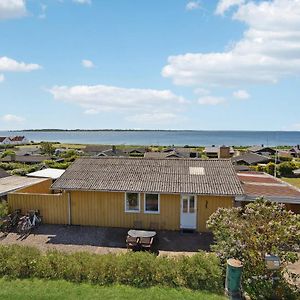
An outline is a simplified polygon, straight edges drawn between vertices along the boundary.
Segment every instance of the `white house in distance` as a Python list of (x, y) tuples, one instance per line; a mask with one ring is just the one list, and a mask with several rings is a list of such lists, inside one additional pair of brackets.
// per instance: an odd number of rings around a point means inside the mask
[(11, 144), (11, 141), (9, 137), (0, 137), (0, 145), (6, 145)]
[(15, 136), (11, 137), (0, 137), (0, 145), (13, 145), (28, 144), (29, 142), (29, 140), (24, 136)]

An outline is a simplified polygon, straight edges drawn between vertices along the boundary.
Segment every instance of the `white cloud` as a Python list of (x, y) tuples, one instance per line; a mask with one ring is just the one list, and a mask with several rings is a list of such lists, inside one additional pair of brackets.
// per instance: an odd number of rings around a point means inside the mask
[(200, 9), (201, 7), (200, 2), (198, 1), (189, 1), (186, 5), (186, 10), (193, 10)]
[(233, 97), (237, 99), (244, 100), (248, 99), (250, 98), (250, 94), (247, 91), (243, 90), (238, 90), (234, 92), (233, 93)]
[(11, 114), (7, 114), (3, 116), (2, 115), (1, 120), (8, 123), (12, 122), (16, 123), (20, 123), (24, 121), (25, 121), (25, 119), (21, 117)]
[(175, 84), (181, 85), (210, 86), (238, 86), (243, 83), (277, 83), (282, 77), (293, 76), (300, 74), (300, 0), (274, 0), (261, 2), (251, 1), (240, 5), (233, 15), (233, 19), (246, 23), (249, 27), (244, 33), (243, 38), (232, 46), (230, 50), (222, 52), (202, 53), (189, 53), (168, 57), (168, 65), (163, 68), (162, 76), (171, 78)]
[(27, 64), (23, 62), (17, 62), (16, 60), (6, 57), (0, 57), (0, 71), (3, 72), (27, 72), (40, 69), (41, 67), (40, 65), (31, 63)]
[(91, 0), (73, 0), (74, 3), (81, 4), (89, 4), (90, 5), (92, 3)]
[(181, 111), (188, 102), (183, 97), (175, 95), (175, 94), (168, 90), (139, 89), (133, 88), (125, 88), (103, 85), (97, 85), (91, 86), (83, 85), (81, 86), (54, 86), (48, 91), (53, 95), (54, 99), (78, 105), (83, 108), (86, 114), (96, 114), (102, 112), (119, 112), (124, 114), (125, 118), (137, 121), (142, 119), (141, 115), (145, 117), (145, 121), (146, 123), (150, 112), (158, 118), (159, 116), (169, 120), (173, 114), (176, 114)]
[(26, 9), (26, 5), (25, 0), (1, 0), (0, 3), (0, 20), (2, 19), (6, 19), (17, 18), (25, 16), (27, 13)]
[(245, 3), (245, 0), (220, 0), (218, 3), (215, 13), (219, 15), (222, 15), (227, 11), (234, 6), (238, 6)]
[(5, 79), (4, 75), (2, 74), (0, 74), (0, 83), (4, 81)]
[(204, 96), (206, 97), (202, 97), (198, 99), (198, 103), (202, 105), (212, 105), (214, 106), (225, 103), (226, 101), (226, 99), (222, 97), (208, 96)]
[(194, 94), (198, 95), (199, 96), (205, 96), (210, 94), (210, 91), (206, 89), (200, 88), (198, 88), (194, 90)]
[(81, 63), (83, 67), (88, 68), (94, 68), (95, 66), (93, 62), (91, 60), (83, 59)]

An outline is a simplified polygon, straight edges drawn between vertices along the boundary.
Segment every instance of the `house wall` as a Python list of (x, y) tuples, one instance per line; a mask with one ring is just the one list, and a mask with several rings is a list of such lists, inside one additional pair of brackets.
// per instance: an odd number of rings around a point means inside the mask
[[(69, 212), (68, 203), (70, 198), (71, 207), (70, 212), (72, 225), (78, 225), (133, 228), (136, 222), (139, 223), (139, 227), (146, 229), (153, 228), (163, 230), (180, 230), (180, 218), (181, 206), (179, 194), (160, 194), (160, 213), (156, 214), (144, 213), (144, 194), (141, 194), (141, 205), (139, 213), (125, 212), (125, 193), (121, 192), (89, 192), (77, 191), (67, 192), (60, 194), (34, 193), (36, 189), (32, 192), (26, 193), (22, 192), (12, 193), (8, 195), (8, 203), (10, 211), (17, 209), (21, 209), (24, 215), (28, 210), (38, 209), (43, 217), (43, 222), (50, 224), (68, 224), (69, 220)], [(213, 213), (220, 207), (225, 207), (229, 208), (233, 206), (234, 197), (209, 196), (205, 196), (197, 195), (197, 231), (203, 232), (208, 231), (206, 227), (206, 222), (212, 213)], [(46, 183), (43, 190), (47, 190)]]
[(42, 194), (52, 194), (52, 192), (50, 188), (52, 183), (52, 179), (46, 179), (46, 180), (39, 183), (37, 183), (33, 185), (18, 190), (18, 193), (25, 193)]
[(234, 206), (234, 197), (216, 196), (203, 196), (199, 195), (197, 198), (197, 231), (202, 232), (207, 232), (208, 230), (206, 227), (206, 222), (213, 213), (220, 207), (226, 208), (230, 208)]
[(68, 224), (68, 196), (66, 193), (60, 194), (44, 194), (22, 193), (12, 193), (8, 195), (8, 205), (10, 213), (16, 209), (21, 209), (22, 214), (26, 214), (30, 210), (39, 210), (42, 217), (42, 222), (49, 224)]
[(135, 222), (137, 221), (141, 222), (141, 227), (147, 229), (154, 226), (155, 228), (160, 229), (179, 230), (180, 224), (180, 195), (160, 195), (160, 214), (152, 214), (144, 213), (144, 195), (141, 193), (141, 209), (140, 213), (129, 213), (125, 212), (125, 194), (122, 192), (78, 192), (70, 192), (71, 202), (71, 216), (72, 224), (77, 225), (88, 225), (114, 227), (124, 227), (128, 228), (133, 227)]

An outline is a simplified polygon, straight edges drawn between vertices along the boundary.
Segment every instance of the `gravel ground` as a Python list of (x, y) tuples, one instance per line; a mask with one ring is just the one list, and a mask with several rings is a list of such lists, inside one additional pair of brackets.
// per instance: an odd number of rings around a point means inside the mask
[[(36, 247), (42, 251), (52, 250), (54, 249), (67, 252), (86, 251), (99, 254), (112, 253), (119, 253), (127, 250), (125, 241), (128, 229), (79, 226), (47, 225), (42, 225), (27, 237), (21, 237), (15, 232), (10, 233), (6, 236), (0, 237), (0, 245), (16, 244)], [(176, 255), (181, 254), (192, 254), (196, 252), (200, 249), (208, 251), (212, 240), (211, 234), (205, 233), (184, 233), (172, 231), (160, 231), (157, 235), (158, 239), (157, 248), (160, 254)]]

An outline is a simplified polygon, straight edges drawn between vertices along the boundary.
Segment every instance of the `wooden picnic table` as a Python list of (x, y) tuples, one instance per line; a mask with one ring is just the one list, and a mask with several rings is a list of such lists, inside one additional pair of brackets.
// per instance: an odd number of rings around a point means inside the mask
[(128, 231), (128, 235), (135, 238), (151, 238), (155, 237), (157, 233), (154, 231), (138, 230), (134, 230), (132, 229)]

